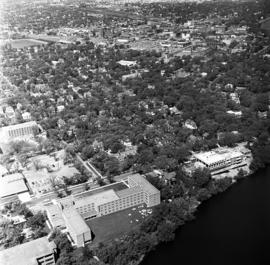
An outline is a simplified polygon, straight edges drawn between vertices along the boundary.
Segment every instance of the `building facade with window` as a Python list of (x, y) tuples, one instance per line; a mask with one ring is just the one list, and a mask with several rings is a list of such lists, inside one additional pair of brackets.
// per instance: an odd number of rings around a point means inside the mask
[(160, 191), (147, 181), (144, 176), (137, 174), (129, 176), (126, 182), (119, 182), (104, 186), (97, 189), (88, 191), (60, 199), (47, 206), (47, 214), (51, 228), (66, 228), (74, 244), (78, 246), (82, 246), (91, 240), (91, 233), (90, 229), (85, 222), (85, 220), (106, 215), (145, 203), (148, 207), (152, 207), (156, 205), (160, 204)]
[(212, 151), (207, 152), (199, 153), (193, 155), (196, 160), (200, 162), (204, 165), (211, 170), (215, 170), (228, 167), (229, 166), (238, 164), (242, 163), (246, 155), (242, 153), (242, 152), (224, 148), (220, 148)]
[(1, 142), (9, 142), (15, 139), (20, 138), (30, 137), (34, 135), (37, 131), (38, 132), (40, 127), (39, 127), (35, 121), (29, 121), (31, 122), (19, 123), (21, 124), (12, 125), (0, 128), (0, 132)]

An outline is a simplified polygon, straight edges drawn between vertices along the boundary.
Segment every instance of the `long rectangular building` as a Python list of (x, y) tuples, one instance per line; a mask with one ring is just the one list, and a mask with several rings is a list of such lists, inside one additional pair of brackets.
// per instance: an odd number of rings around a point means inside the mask
[(215, 170), (227, 167), (232, 165), (241, 163), (245, 157), (246, 156), (242, 152), (227, 148), (221, 148), (207, 152), (198, 153), (193, 155), (195, 159), (211, 170)]
[(35, 121), (31, 121), (27, 122), (14, 125), (7, 126), (0, 128), (0, 134), (1, 142), (8, 142), (18, 138), (25, 137), (33, 136), (39, 129), (39, 127)]
[[(89, 191), (64, 198), (57, 201), (56, 204), (48, 206), (47, 211), (48, 218), (52, 227), (67, 228), (74, 242), (79, 246), (80, 246), (92, 239), (88, 235), (87, 227), (82, 224), (82, 220), (87, 220), (92, 218), (106, 215), (145, 203), (148, 207), (152, 207), (156, 205), (160, 204), (160, 191), (158, 190), (152, 185), (140, 174), (135, 174), (128, 177), (127, 183), (123, 184), (122, 182), (116, 183), (99, 188), (95, 190)], [(81, 218), (80, 221), (77, 215), (78, 222), (74, 222), (71, 225), (72, 218), (67, 218), (67, 214), (69, 216), (76, 216), (75, 212), (77, 212)], [(75, 230), (76, 223), (80, 224), (80, 226), (85, 228), (83, 232)], [(69, 211), (73, 213), (70, 215), (68, 213)], [(118, 188), (122, 185), (121, 189)], [(83, 234), (83, 236), (79, 235)]]

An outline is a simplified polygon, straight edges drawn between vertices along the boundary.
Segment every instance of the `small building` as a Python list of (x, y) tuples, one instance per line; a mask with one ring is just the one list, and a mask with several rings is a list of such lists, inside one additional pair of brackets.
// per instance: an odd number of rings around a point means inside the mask
[(31, 119), (31, 114), (28, 112), (24, 112), (23, 114), (22, 112), (22, 117), (24, 121), (30, 121)]
[(7, 265), (16, 265), (14, 264), (23, 265), (54, 265), (56, 260), (55, 261), (56, 251), (57, 251), (56, 246), (54, 242), (49, 242), (46, 236), (38, 239), (22, 244), (6, 249), (0, 251), (0, 264)]
[(128, 66), (129, 67), (137, 65), (137, 62), (135, 61), (120, 60), (119, 62), (118, 60), (118, 64), (119, 64), (123, 66)]
[(230, 93), (230, 99), (236, 103), (236, 104), (240, 104), (240, 100), (237, 93)]
[(238, 118), (242, 117), (242, 111), (236, 111), (228, 110), (226, 113), (230, 115), (234, 116)]
[(193, 120), (187, 119), (189, 120), (186, 120), (183, 126), (183, 127), (188, 129), (195, 130), (197, 129), (197, 125), (196, 124)]
[(8, 118), (14, 118), (15, 116), (15, 112), (13, 108), (14, 107), (8, 106), (7, 105), (5, 112), (5, 113)]
[(57, 111), (58, 113), (63, 111), (65, 108), (65, 106), (64, 105), (61, 105), (57, 106)]
[(129, 79), (133, 79), (139, 77), (141, 77), (141, 74), (138, 72), (134, 72), (136, 73), (133, 73), (125, 75), (122, 76), (122, 81), (124, 82)]

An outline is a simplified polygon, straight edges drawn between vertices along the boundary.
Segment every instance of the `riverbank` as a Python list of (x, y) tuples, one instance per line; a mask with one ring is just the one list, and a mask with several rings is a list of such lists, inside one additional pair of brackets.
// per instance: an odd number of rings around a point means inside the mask
[[(265, 255), (269, 252), (265, 251), (264, 242), (270, 241), (270, 231), (269, 224), (270, 214), (264, 210), (270, 207), (270, 193), (269, 195), (270, 181), (270, 168), (268, 167), (250, 175), (240, 181), (235, 185), (230, 185), (230, 192), (224, 192), (215, 197), (215, 200), (208, 200), (201, 204), (198, 209), (196, 218), (193, 222), (188, 222), (183, 226), (177, 228), (175, 239), (168, 243), (158, 245), (156, 249), (145, 256), (143, 260), (137, 263), (143, 265), (157, 264), (157, 265), (166, 263), (171, 265), (182, 264), (186, 265), (209, 264), (270, 264), (270, 262), (266, 263), (255, 262), (254, 257), (253, 260), (244, 257), (250, 253), (256, 253), (257, 260), (265, 260)], [(264, 232), (269, 235), (269, 237), (264, 236)], [(262, 250), (257, 246), (261, 246)], [(260, 240), (258, 245), (258, 239)]]
[(170, 183), (161, 178), (157, 178), (152, 176), (146, 176), (149, 182), (160, 190), (162, 202), (153, 208), (153, 213), (141, 223), (140, 227), (129, 233), (121, 240), (115, 240), (109, 244), (103, 245), (94, 250), (96, 255), (104, 262), (114, 265), (123, 264), (140, 264), (144, 256), (148, 256), (151, 251), (163, 245), (172, 243), (180, 227), (187, 223), (188, 224), (193, 222), (188, 222), (196, 219), (195, 214), (200, 204), (217, 194), (222, 193), (234, 184), (238, 178), (245, 178), (243, 172), (233, 178), (228, 177), (217, 179), (212, 177), (210, 171), (206, 168), (198, 168), (193, 172), (191, 176), (180, 169), (177, 172), (174, 181)]
[[(247, 164), (244, 168), (240, 167), (232, 168), (228, 174), (228, 172), (224, 172), (217, 175), (212, 176), (214, 180), (218, 180), (222, 179), (226, 177), (232, 179), (232, 181), (230, 185), (226, 187), (226, 189), (216, 194), (213, 194), (208, 198), (201, 202), (199, 201), (198, 200), (195, 204), (193, 201), (193, 206), (191, 207), (192, 211), (192, 214), (196, 214), (194, 213), (199, 210), (198, 209), (200, 205), (203, 205), (213, 197), (217, 197), (213, 195), (216, 195), (224, 192), (235, 184), (239, 181), (245, 178), (250, 177), (255, 173), (249, 168), (249, 167), (252, 161), (252, 157), (250, 157), (247, 162)], [(142, 255), (138, 262), (137, 261), (136, 265), (142, 264), (140, 265), (144, 265), (144, 260), (149, 254), (150, 253), (145, 253), (147, 254)], [(185, 224), (186, 226), (189, 222), (183, 224), (176, 228), (176, 234)], [(195, 217), (188, 221), (192, 221), (196, 219), (198, 217)], [(160, 247), (160, 245), (164, 245), (162, 243), (157, 245), (156, 246), (156, 247)], [(169, 243), (164, 243), (167, 244)]]

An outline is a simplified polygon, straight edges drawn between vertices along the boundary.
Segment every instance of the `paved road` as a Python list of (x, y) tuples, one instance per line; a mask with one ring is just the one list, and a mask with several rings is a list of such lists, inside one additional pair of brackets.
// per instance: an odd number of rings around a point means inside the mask
[(98, 178), (102, 178), (102, 179), (106, 177), (103, 177), (100, 173), (91, 163), (87, 161), (83, 161), (83, 160), (78, 153), (77, 155), (76, 153), (76, 157), (81, 164), (85, 167), (88, 172), (90, 172), (95, 179)]

